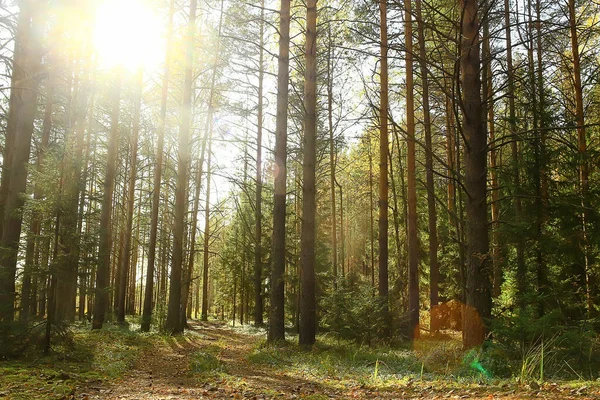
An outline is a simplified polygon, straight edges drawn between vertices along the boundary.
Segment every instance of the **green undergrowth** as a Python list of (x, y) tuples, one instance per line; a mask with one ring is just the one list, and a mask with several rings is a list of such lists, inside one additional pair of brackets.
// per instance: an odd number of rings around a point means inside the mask
[(213, 375), (222, 373), (226, 373), (226, 367), (219, 357), (222, 346), (217, 344), (205, 346), (201, 350), (194, 353), (191, 358), (190, 365), (190, 370), (194, 373), (205, 375)]
[(38, 399), (59, 399), (75, 397), (83, 395), (81, 387), (99, 387), (107, 382), (121, 377), (134, 363), (143, 349), (152, 344), (157, 334), (142, 334), (130, 331), (126, 328), (113, 325), (105, 325), (104, 329), (92, 332), (89, 327), (76, 325), (70, 328), (73, 340), (66, 343), (55, 343), (48, 355), (44, 355), (38, 352), (31, 352), (19, 358), (0, 362), (0, 397), (13, 400)]
[(523, 379), (518, 360), (512, 360), (509, 353), (500, 346), (492, 344), (465, 352), (462, 348), (460, 338), (451, 336), (433, 337), (425, 336), (406, 347), (369, 346), (359, 345), (352, 342), (321, 335), (317, 340), (317, 344), (309, 349), (301, 349), (294, 338), (278, 345), (269, 345), (264, 342), (259, 343), (247, 357), (250, 363), (280, 371), (289, 376), (300, 377), (304, 379), (337, 388), (342, 388), (355, 385), (380, 390), (396, 390), (400, 387), (427, 388), (435, 388), (443, 391), (488, 389), (493, 392), (520, 390), (524, 387), (540, 387), (558, 382), (562, 387), (574, 386), (600, 387), (600, 381), (580, 379), (568, 380), (549, 377), (545, 380), (533, 379)]
[(324, 379), (328, 378), (340, 380), (349, 379), (368, 381), (374, 379), (386, 379), (392, 376), (418, 376), (421, 372), (422, 363), (413, 352), (407, 349), (396, 349), (388, 347), (379, 347), (375, 348), (356, 345), (351, 342), (320, 336), (317, 344), (308, 351), (299, 347), (292, 341), (272, 346), (261, 343), (248, 355), (248, 360), (252, 363), (264, 365), (289, 371), (294, 374), (312, 376), (318, 379)]

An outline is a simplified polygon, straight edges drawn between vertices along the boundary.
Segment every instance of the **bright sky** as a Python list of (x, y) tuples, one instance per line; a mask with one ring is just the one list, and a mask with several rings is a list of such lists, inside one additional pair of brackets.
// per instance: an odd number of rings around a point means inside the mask
[(96, 14), (96, 24), (94, 34), (94, 41), (101, 65), (107, 67), (122, 66), (132, 71), (141, 67), (148, 69), (155, 69), (164, 61), (165, 47), (165, 39), (162, 34), (164, 23), (158, 15), (143, 0), (105, 0), (99, 3)]

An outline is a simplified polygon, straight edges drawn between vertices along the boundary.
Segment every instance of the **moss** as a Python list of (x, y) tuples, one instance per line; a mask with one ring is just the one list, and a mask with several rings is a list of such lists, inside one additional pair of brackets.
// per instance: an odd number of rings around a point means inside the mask
[(150, 345), (155, 338), (150, 335), (143, 336), (108, 324), (105, 329), (100, 331), (91, 331), (85, 326), (76, 326), (72, 329), (73, 341), (71, 345), (56, 345), (48, 356), (37, 354), (28, 354), (17, 360), (5, 362), (0, 365), (0, 393), (4, 398), (17, 400), (38, 398), (53, 399), (67, 398), (76, 392), (78, 387), (106, 382), (121, 377), (134, 363), (143, 349)]

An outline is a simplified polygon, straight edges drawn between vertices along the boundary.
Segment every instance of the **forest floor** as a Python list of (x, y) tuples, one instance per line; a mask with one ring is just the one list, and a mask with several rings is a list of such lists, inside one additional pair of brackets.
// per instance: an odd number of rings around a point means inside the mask
[[(298, 349), (297, 345), (289, 344), (277, 348), (264, 346), (264, 332), (251, 328), (233, 329), (225, 324), (192, 322), (189, 330), (181, 336), (148, 335), (113, 331), (89, 339), (90, 333), (78, 338), (89, 345), (87, 354), (78, 353), (76, 361), (55, 357), (49, 361), (36, 360), (28, 364), (0, 363), (0, 399), (130, 400), (221, 399), (400, 399), (522, 399), (541, 398), (564, 399), (600, 399), (600, 384), (596, 382), (534, 383), (518, 384), (513, 380), (497, 380), (475, 375), (461, 377), (449, 371), (451, 361), (441, 356), (439, 344), (434, 348), (426, 344), (412, 349), (374, 349), (349, 345), (337, 341), (325, 340), (309, 352)], [(452, 345), (446, 345), (443, 352), (453, 354)]]

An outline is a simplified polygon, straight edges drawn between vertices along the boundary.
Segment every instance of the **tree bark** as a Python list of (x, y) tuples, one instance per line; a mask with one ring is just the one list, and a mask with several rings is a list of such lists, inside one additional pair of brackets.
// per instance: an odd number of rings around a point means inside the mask
[(174, 0), (170, 0), (169, 19), (166, 38), (167, 42), (167, 48), (162, 83), (161, 108), (157, 142), (156, 161), (154, 172), (151, 213), (150, 232), (150, 236), (148, 250), (148, 259), (144, 300), (141, 323), (141, 332), (149, 332), (152, 316), (156, 250), (159, 214), (160, 192), (162, 177), (162, 173), (164, 153), (164, 138), (166, 126), (166, 119), (169, 79), (170, 75), (171, 45), (173, 29)]
[(579, 181), (582, 210), (581, 215), (581, 248), (583, 249), (584, 263), (583, 268), (585, 277), (586, 289), (586, 304), (588, 319), (593, 314), (594, 310), (592, 291), (592, 284), (591, 257), (588, 240), (589, 208), (588, 200), (589, 182), (589, 171), (587, 149), (587, 141), (585, 125), (583, 97), (579, 48), (579, 39), (577, 29), (577, 20), (575, 0), (569, 0), (568, 2), (571, 44), (571, 48), (573, 60), (573, 71), (576, 113), (575, 113), (577, 128), (579, 164)]
[(301, 246), (301, 266), (302, 272), (300, 306), (300, 322), (299, 345), (311, 345), (315, 343), (316, 329), (315, 267), (316, 258), (315, 251), (316, 187), (315, 171), (316, 163), (316, 72), (317, 0), (307, 0), (306, 5), (307, 10), (306, 19), (306, 42), (305, 53), (306, 57), (305, 74), (304, 109), (305, 109), (304, 126), (303, 195)]
[(409, 277), (408, 281), (409, 291), (409, 338), (416, 339), (420, 336), (419, 319), (419, 294), (418, 259), (417, 205), (416, 184), (416, 149), (414, 103), (413, 60), (413, 45), (411, 0), (405, 0), (405, 13), (406, 71), (406, 100), (407, 146), (407, 185), (408, 207), (408, 271)]
[[(209, 256), (210, 232), (210, 193), (211, 187), (210, 183), (211, 177), (212, 141), (212, 137), (209, 136), (208, 150), (207, 169), (205, 215), (204, 239), (203, 270), (203, 282), (202, 305), (202, 310), (201, 317), (202, 321), (208, 321), (208, 288)], [(211, 130), (212, 128), (212, 122), (211, 124)]]
[[(515, 217), (515, 224), (518, 225), (522, 223), (522, 208), (520, 184), (520, 171), (518, 149), (517, 126), (515, 99), (515, 85), (514, 68), (512, 58), (512, 48), (510, 12), (510, 0), (504, 0), (507, 62), (507, 87), (509, 107), (509, 124), (511, 145), (513, 189)], [(520, 308), (524, 308), (525, 304), (523, 298), (527, 286), (526, 271), (524, 248), (524, 236), (516, 235), (515, 245), (517, 253), (517, 273), (518, 303)]]
[(183, 327), (181, 323), (181, 301), (182, 267), (184, 256), (184, 236), (188, 178), (188, 171), (190, 160), (190, 138), (193, 78), (193, 59), (197, 0), (190, 0), (190, 10), (186, 43), (185, 77), (180, 129), (179, 134), (179, 142), (177, 176), (173, 230), (174, 244), (171, 269), (167, 318), (165, 324), (165, 329), (175, 334), (183, 332)]
[(130, 267), (133, 230), (133, 218), (135, 195), (135, 189), (137, 173), (137, 163), (138, 141), (140, 126), (140, 114), (142, 98), (143, 74), (141, 68), (138, 73), (135, 92), (134, 105), (133, 125), (132, 131), (129, 170), (128, 189), (126, 209), (126, 222), (123, 254), (122, 261), (120, 266), (118, 302), (117, 307), (117, 323), (124, 323), (126, 310), (125, 306), (128, 283), (128, 274)]
[[(35, 314), (34, 310), (30, 310), (30, 308), (35, 308), (35, 299), (30, 300), (31, 295), (35, 296), (35, 290), (31, 290), (32, 282), (32, 275), (39, 270), (39, 254), (39, 238), (41, 231), (42, 213), (38, 210), (33, 210), (32, 213), (29, 231), (27, 236), (25, 261), (23, 282), (21, 295), (22, 299), (20, 315), (20, 320), (28, 320), (31, 311)], [(36, 172), (39, 176), (43, 173), (46, 152), (48, 148), (52, 125), (53, 106), (55, 101), (54, 94), (56, 79), (56, 70), (52, 67), (48, 68), (49, 75), (47, 83), (46, 101), (44, 117), (42, 125), (42, 135), (40, 144), (37, 150)], [(34, 202), (40, 201), (45, 195), (41, 184), (37, 181), (34, 188)]]
[(389, 298), (388, 267), (389, 255), (388, 230), (389, 226), (388, 213), (389, 181), (388, 183), (388, 158), (389, 148), (388, 125), (388, 46), (387, 19), (387, 0), (381, 0), (379, 3), (380, 15), (380, 55), (381, 59), (380, 70), (380, 138), (379, 161), (379, 269), (379, 277), (378, 286), (384, 324), (383, 333), (385, 337), (391, 336), (391, 315), (389, 311)]
[(38, 81), (40, 77), (42, 52), (41, 45), (37, 39), (44, 28), (43, 13), (30, 1), (20, 1), (21, 8), (18, 22), (15, 55), (13, 62), (13, 74), (11, 78), (12, 89), (9, 104), (5, 150), (4, 166), (8, 165), (9, 169), (3, 169), (2, 186), (0, 193), (0, 214), (2, 218), (0, 264), (0, 321), (10, 321), (14, 319), (16, 292), (15, 283), (19, 245), (22, 223), (22, 210), (27, 182), (27, 167), (29, 160), (34, 123), (37, 106)]
[(271, 275), (271, 287), (268, 341), (273, 342), (285, 339), (284, 332), (285, 317), (284, 313), (285, 299), (284, 295), (285, 281), (285, 237), (287, 174), (287, 137), (289, 65), (290, 25), (290, 0), (281, 0), (280, 14), (278, 75), (277, 88), (277, 102), (275, 150), (274, 206), (273, 217), (273, 247), (272, 251), (273, 263)]
[(255, 308), (255, 316), (254, 314), (255, 325), (259, 326), (263, 325), (263, 304), (262, 281), (263, 270), (262, 261), (262, 248), (261, 244), (262, 240), (262, 145), (263, 123), (263, 91), (264, 69), (264, 0), (261, 0), (261, 12), (259, 42), (258, 101), (257, 130), (256, 176), (255, 229), (254, 278)]
[(115, 82), (113, 87), (112, 100), (111, 123), (108, 141), (107, 163), (104, 181), (104, 191), (101, 212), (99, 242), (98, 264), (96, 274), (96, 283), (94, 313), (92, 324), (92, 329), (101, 329), (103, 325), (108, 305), (109, 277), (109, 273), (111, 261), (111, 246), (113, 201), (117, 164), (119, 131), (118, 127), (119, 123), (121, 84), (121, 72), (119, 69), (116, 74)]
[(327, 106), (328, 120), (329, 142), (330, 185), (331, 211), (331, 220), (332, 226), (331, 230), (332, 242), (332, 262), (333, 284), (334, 290), (337, 289), (338, 273), (338, 255), (337, 232), (336, 197), (336, 165), (335, 163), (336, 149), (334, 137), (333, 114), (333, 89), (334, 79), (332, 67), (333, 45), (331, 35), (331, 27), (328, 27), (328, 45), (327, 68)]
[(430, 107), (428, 70), (426, 64), (427, 56), (425, 38), (425, 30), (421, 7), (421, 0), (416, 0), (416, 15), (418, 26), (419, 58), (422, 85), (423, 107), (423, 119), (425, 138), (426, 176), (428, 214), (429, 242), (430, 282), (430, 330), (434, 332), (438, 331), (437, 321), (433, 310), (438, 305), (439, 297), (439, 276), (438, 251), (437, 216), (434, 180), (433, 157), (433, 150)]
[(486, 182), (487, 146), (486, 130), (483, 122), (480, 73), (481, 69), (478, 6), (477, 0), (462, 0), (461, 54), (460, 65), (462, 97), (461, 95), (463, 120), (462, 131), (465, 143), (464, 151), (466, 202), (466, 227), (467, 249), (466, 284), (465, 289), (466, 301), (463, 318), (463, 347), (468, 348), (479, 345), (485, 340), (488, 330), (488, 321), (491, 316), (491, 303), (489, 275), (489, 255)]

